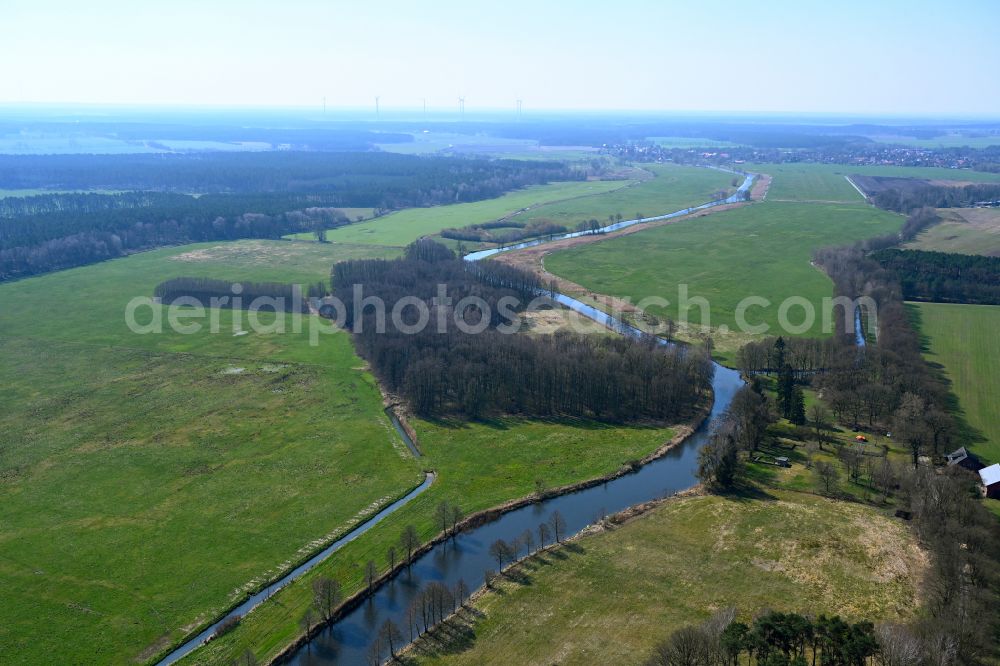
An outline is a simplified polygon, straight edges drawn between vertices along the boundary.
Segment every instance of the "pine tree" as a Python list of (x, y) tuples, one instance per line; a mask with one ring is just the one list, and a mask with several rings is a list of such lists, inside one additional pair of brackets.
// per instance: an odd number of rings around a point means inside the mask
[(790, 365), (786, 364), (780, 368), (777, 390), (777, 396), (779, 411), (784, 418), (791, 418), (792, 413), (794, 406), (794, 396), (795, 388), (793, 371)]
[(793, 387), (791, 412), (789, 417), (792, 423), (796, 425), (805, 425), (806, 419), (804, 397), (801, 388), (797, 387)]

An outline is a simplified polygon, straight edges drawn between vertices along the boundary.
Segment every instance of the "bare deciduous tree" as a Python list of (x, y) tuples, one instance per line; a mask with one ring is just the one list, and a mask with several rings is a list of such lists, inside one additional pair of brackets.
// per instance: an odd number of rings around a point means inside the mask
[(419, 546), (420, 541), (415, 528), (413, 525), (407, 525), (400, 537), (400, 543), (403, 549), (406, 553), (406, 559), (408, 567), (412, 562), (413, 553)]
[(340, 584), (332, 578), (323, 576), (319, 576), (312, 581), (313, 599), (315, 608), (324, 621), (330, 621), (334, 611), (341, 601), (341, 591)]

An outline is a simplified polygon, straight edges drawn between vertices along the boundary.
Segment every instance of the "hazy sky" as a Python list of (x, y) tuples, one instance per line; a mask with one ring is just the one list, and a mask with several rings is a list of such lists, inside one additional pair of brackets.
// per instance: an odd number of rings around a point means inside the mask
[(378, 94), (384, 107), (419, 107), (424, 97), (431, 108), (455, 107), (459, 94), (467, 97), (467, 109), (511, 107), (518, 96), (531, 108), (858, 112), (999, 114), (1000, 0), (871, 0), (720, 2), (713, 0), (495, 0), (487, 3), (474, 0), (272, 0), (0, 0), (0, 102), (70, 102), (208, 105), (319, 106), (325, 95), (330, 106), (369, 106)]

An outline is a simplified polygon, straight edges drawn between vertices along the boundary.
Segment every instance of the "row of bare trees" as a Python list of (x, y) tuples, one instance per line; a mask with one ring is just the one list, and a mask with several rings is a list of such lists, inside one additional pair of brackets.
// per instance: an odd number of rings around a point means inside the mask
[[(661, 346), (651, 339), (559, 333), (545, 336), (514, 335), (516, 315), (543, 292), (535, 275), (493, 262), (470, 264), (436, 243), (425, 241), (412, 245), (403, 259), (391, 261), (359, 261), (336, 264), (332, 275), (336, 294), (345, 306), (347, 327), (355, 331), (356, 345), (388, 389), (404, 396), (416, 413), (423, 415), (455, 415), (474, 418), (495, 414), (580, 417), (613, 422), (678, 419), (689, 415), (708, 390), (713, 372), (709, 357), (702, 349)], [(374, 295), (386, 306), (381, 312), (377, 305), (368, 305)], [(397, 311), (399, 321), (391, 321), (384, 311)], [(465, 305), (472, 298), (480, 299), (481, 306)], [(423, 327), (418, 305), (423, 305)], [(414, 305), (399, 309), (400, 302)]]

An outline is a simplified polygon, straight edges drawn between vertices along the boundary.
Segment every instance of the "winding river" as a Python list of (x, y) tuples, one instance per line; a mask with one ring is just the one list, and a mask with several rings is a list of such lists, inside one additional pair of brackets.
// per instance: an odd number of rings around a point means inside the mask
[[(453, 589), (461, 579), (473, 590), (483, 584), (484, 571), (496, 568), (497, 563), (487, 550), (496, 539), (511, 541), (528, 529), (537, 535), (537, 526), (558, 510), (566, 520), (566, 536), (575, 534), (604, 516), (644, 502), (676, 493), (696, 484), (697, 452), (743, 383), (737, 371), (715, 364), (713, 381), (714, 401), (710, 415), (695, 433), (665, 455), (630, 473), (602, 484), (519, 508), (435, 546), (416, 560), (408, 572), (401, 573), (378, 589), (370, 600), (361, 604), (292, 655), (290, 661), (297, 666), (369, 664), (368, 653), (382, 623), (391, 618), (408, 637), (406, 611), (412, 600), (430, 582), (444, 583)], [(745, 174), (744, 182), (733, 196), (660, 216), (619, 222), (593, 232), (575, 232), (466, 255), (468, 261), (476, 261), (504, 252), (562, 239), (612, 231), (641, 223), (675, 218), (723, 204), (740, 202), (753, 182), (754, 174)], [(599, 310), (562, 294), (554, 296), (562, 304), (598, 322), (628, 334), (637, 334), (636, 329)]]

